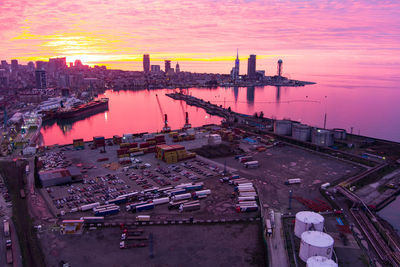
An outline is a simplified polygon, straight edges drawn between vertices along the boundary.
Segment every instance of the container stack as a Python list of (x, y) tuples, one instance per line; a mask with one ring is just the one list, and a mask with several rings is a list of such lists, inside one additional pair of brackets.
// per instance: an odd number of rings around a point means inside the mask
[(157, 145), (156, 148), (156, 156), (159, 160), (163, 160), (165, 162), (169, 164), (174, 163), (178, 163), (176, 162), (184, 160), (188, 159), (193, 158), (197, 155), (194, 153), (188, 152), (186, 151), (184, 146), (180, 145), (167, 145), (163, 144), (165, 145)]
[(118, 145), (120, 145), (122, 142), (122, 137), (118, 136), (119, 135), (114, 135), (113, 138), (113, 144)]
[(96, 136), (94, 137), (93, 138), (93, 143), (96, 148), (105, 146), (105, 140), (104, 136)]
[(239, 212), (249, 212), (256, 211), (258, 210), (257, 197), (257, 193), (252, 182), (244, 178), (238, 178), (231, 181), (235, 181), (233, 183), (235, 192), (236, 193), (238, 197), (236, 207), (236, 211)]
[(74, 139), (73, 141), (73, 145), (74, 149), (79, 150), (85, 149), (84, 148), (84, 140), (82, 139)]
[(173, 135), (173, 142), (179, 142), (184, 141), (195, 140), (195, 134), (179, 133), (181, 134), (177, 134)]

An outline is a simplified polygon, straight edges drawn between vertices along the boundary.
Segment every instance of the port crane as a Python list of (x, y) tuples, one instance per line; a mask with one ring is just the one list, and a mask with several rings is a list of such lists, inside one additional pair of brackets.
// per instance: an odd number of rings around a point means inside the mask
[(191, 124), (189, 122), (188, 112), (186, 112), (185, 113), (184, 108), (181, 100), (181, 105), (183, 114), (185, 118), (185, 123), (183, 127), (183, 130), (186, 130), (191, 128)]
[(162, 120), (164, 120), (164, 126), (162, 130), (162, 132), (166, 133), (171, 131), (171, 129), (169, 125), (168, 126), (167, 114), (166, 114), (163, 112), (161, 104), (158, 97), (158, 94), (156, 94), (156, 97), (160, 112)]

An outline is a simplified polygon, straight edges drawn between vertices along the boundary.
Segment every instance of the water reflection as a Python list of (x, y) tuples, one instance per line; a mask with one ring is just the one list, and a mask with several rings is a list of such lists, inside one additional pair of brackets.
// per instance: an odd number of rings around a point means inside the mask
[(237, 103), (239, 94), (239, 86), (238, 88), (237, 86), (233, 88), (234, 96), (235, 103)]
[(282, 97), (280, 95), (281, 91), (280, 93), (281, 87), (282, 86), (276, 86), (276, 101), (278, 105), (280, 101), (280, 97)]
[(247, 92), (246, 96), (247, 102), (249, 105), (254, 105), (255, 91), (255, 87), (253, 86), (249, 87), (247, 87)]

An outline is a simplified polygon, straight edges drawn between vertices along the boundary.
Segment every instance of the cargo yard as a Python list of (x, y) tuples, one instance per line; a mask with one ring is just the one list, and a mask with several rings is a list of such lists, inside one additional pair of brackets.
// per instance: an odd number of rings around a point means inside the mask
[[(26, 182), (31, 189), (20, 191), (20, 198), (36, 199), (29, 204), (36, 218), (35, 227), (44, 253), (51, 256), (44, 259), (50, 267), (62, 262), (73, 265), (97, 266), (101, 264), (124, 266), (134, 261), (142, 266), (167, 264), (203, 266), (215, 263), (238, 266), (313, 266), (325, 261), (334, 266), (360, 266), (370, 264), (393, 264), (398, 261), (397, 241), (371, 212), (398, 192), (398, 169), (394, 157), (389, 160), (361, 148), (367, 144), (358, 137), (358, 148), (349, 152), (346, 133), (343, 129), (318, 129), (287, 120), (258, 119), (241, 114), (180, 94), (170, 95), (180, 100), (184, 99), (226, 119), (221, 126), (213, 125), (191, 128), (186, 115), (186, 124), (181, 130), (171, 131), (165, 114), (165, 123), (161, 133), (145, 133), (116, 135), (108, 139), (103, 136), (94, 136), (90, 142), (78, 138), (68, 145), (38, 148), (34, 174), (26, 167)], [(373, 144), (376, 151), (389, 148), (382, 140)], [(38, 214), (48, 214), (44, 217), (37, 218)], [(130, 250), (136, 252), (127, 256)]]

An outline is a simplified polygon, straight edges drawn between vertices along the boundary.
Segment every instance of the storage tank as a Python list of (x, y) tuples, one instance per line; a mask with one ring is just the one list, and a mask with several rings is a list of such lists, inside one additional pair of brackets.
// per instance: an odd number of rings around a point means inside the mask
[(333, 130), (334, 139), (339, 140), (345, 140), (346, 138), (346, 131), (345, 129), (335, 128)]
[(291, 135), (292, 131), (292, 121), (288, 120), (276, 120), (274, 123), (274, 132), (275, 134), (286, 135)]
[(314, 231), (305, 231), (301, 236), (301, 240), (299, 256), (305, 263), (311, 256), (323, 256), (329, 259), (332, 257), (332, 253), (334, 241), (332, 237), (324, 232)]
[(324, 223), (324, 217), (317, 213), (309, 211), (301, 211), (296, 214), (295, 226), (294, 231), (296, 236), (300, 238), (303, 232), (311, 230), (318, 231), (323, 231)]
[(319, 146), (332, 146), (334, 142), (333, 141), (333, 135), (331, 131), (323, 129), (315, 128), (312, 131), (312, 143)]
[(292, 138), (298, 140), (306, 142), (310, 140), (311, 138), (311, 127), (307, 125), (303, 124), (293, 124), (292, 127)]
[(338, 267), (338, 264), (332, 260), (322, 256), (314, 256), (309, 258), (308, 258), (306, 267)]

